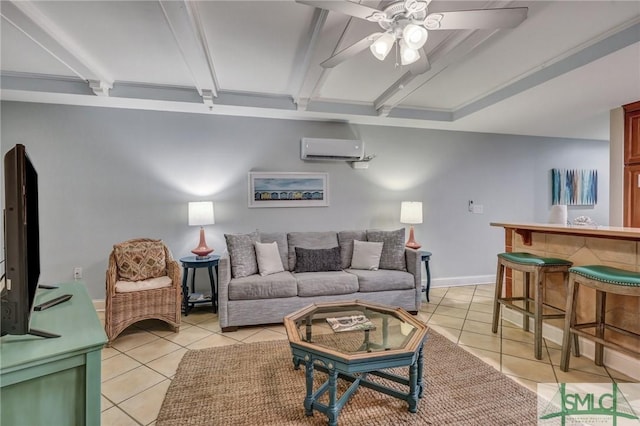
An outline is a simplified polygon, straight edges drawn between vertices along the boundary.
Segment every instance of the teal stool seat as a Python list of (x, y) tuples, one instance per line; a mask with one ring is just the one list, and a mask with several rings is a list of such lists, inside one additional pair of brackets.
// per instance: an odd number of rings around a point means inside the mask
[[(605, 336), (605, 330), (619, 334), (640, 339), (640, 334), (635, 333), (606, 323), (606, 298), (609, 293), (628, 296), (640, 297), (640, 272), (631, 271), (602, 265), (589, 265), (569, 268), (569, 279), (567, 295), (565, 323), (560, 367), (562, 371), (568, 371), (572, 341), (571, 337), (573, 335), (574, 353), (578, 357), (577, 342), (578, 335), (595, 342), (595, 365), (603, 366), (604, 352), (604, 346), (638, 357), (640, 352), (621, 345), (609, 339), (610, 333)], [(596, 293), (596, 306), (595, 321), (591, 322), (577, 323), (576, 308), (579, 290), (582, 286), (595, 289)], [(595, 329), (595, 334), (582, 331), (590, 328)]]
[[(521, 313), (523, 317), (523, 329), (528, 332), (530, 318), (534, 318), (534, 354), (537, 359), (542, 359), (542, 324), (544, 319), (559, 318), (565, 318), (565, 312), (550, 305), (544, 303), (544, 294), (546, 274), (553, 273), (563, 273), (563, 284), (567, 287), (569, 270), (573, 263), (564, 259), (543, 257), (525, 252), (507, 252), (498, 254), (498, 266), (496, 276), (495, 296), (493, 310), (492, 332), (497, 333), (501, 305)], [(523, 275), (523, 295), (519, 297), (508, 297), (503, 294), (504, 277), (507, 267), (513, 271), (520, 271)], [(534, 292), (531, 296), (530, 282), (534, 282)], [(577, 336), (575, 345), (577, 349)]]
[(506, 252), (498, 254), (499, 257), (508, 261), (525, 265), (547, 266), (552, 265), (562, 265), (571, 267), (572, 263), (564, 259), (556, 258), (550, 258), (540, 257), (529, 253), (523, 252)]
[(640, 273), (606, 266), (596, 265), (584, 266), (572, 267), (569, 271), (589, 279), (616, 285), (629, 286), (640, 286)]

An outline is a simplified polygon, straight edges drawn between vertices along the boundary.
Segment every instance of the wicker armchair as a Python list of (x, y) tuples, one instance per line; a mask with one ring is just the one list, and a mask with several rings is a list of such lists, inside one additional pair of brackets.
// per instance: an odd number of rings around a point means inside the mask
[(114, 245), (109, 258), (109, 265), (106, 274), (106, 299), (105, 328), (109, 346), (121, 332), (134, 323), (148, 319), (157, 319), (168, 323), (176, 333), (179, 329), (181, 318), (181, 271), (179, 265), (173, 258), (170, 251), (161, 240), (145, 239), (133, 239)]

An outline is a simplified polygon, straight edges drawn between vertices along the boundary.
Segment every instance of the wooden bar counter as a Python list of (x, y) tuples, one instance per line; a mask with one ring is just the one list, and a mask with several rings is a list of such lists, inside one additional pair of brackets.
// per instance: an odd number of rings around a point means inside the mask
[[(562, 258), (573, 262), (574, 266), (589, 265), (605, 265), (640, 272), (640, 228), (543, 224), (529, 223), (490, 223), (493, 226), (505, 228), (505, 252), (527, 252), (541, 256)], [(640, 334), (640, 298), (611, 294), (607, 296), (606, 317), (608, 323)], [(547, 279), (545, 301), (553, 306), (565, 309), (566, 294), (560, 274), (551, 274)], [(593, 320), (595, 316), (595, 290), (581, 287), (577, 308), (579, 320)], [(513, 278), (507, 277), (506, 286), (507, 294), (522, 295), (522, 274), (516, 274)], [(640, 340), (629, 337), (616, 335), (611, 340), (640, 352)], [(556, 325), (561, 326), (561, 320), (551, 320)]]

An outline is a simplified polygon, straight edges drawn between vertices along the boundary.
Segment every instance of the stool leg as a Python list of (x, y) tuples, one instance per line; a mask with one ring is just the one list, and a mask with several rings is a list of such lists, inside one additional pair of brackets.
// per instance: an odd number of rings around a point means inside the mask
[[(562, 371), (568, 371), (570, 358), (571, 344), (572, 341), (571, 336), (572, 335), (571, 328), (575, 323), (575, 312), (576, 306), (578, 285), (577, 287), (573, 276), (570, 276), (568, 281), (565, 314), (565, 315), (562, 350), (560, 367)], [(578, 354), (575, 356), (579, 356), (579, 352)]]
[[(600, 290), (596, 290), (596, 337), (604, 340), (604, 333), (606, 301), (606, 293)], [(602, 343), (596, 342), (595, 347), (595, 364), (599, 366), (603, 366), (603, 353), (604, 347)]]
[[(572, 334), (573, 341), (572, 343), (573, 353), (575, 357), (579, 357), (580, 355), (579, 344), (579, 339), (577, 334), (573, 333)], [(569, 272), (567, 271), (562, 273), (563, 275), (563, 282), (565, 290), (565, 293), (567, 298), (569, 297), (568, 286), (569, 276)], [(565, 310), (565, 318), (566, 320), (567, 313)]]
[(502, 288), (504, 280), (504, 276), (505, 268), (501, 261), (498, 257), (498, 261), (496, 277), (495, 294), (493, 306), (493, 313), (492, 332), (497, 334), (498, 322), (500, 315), (500, 305), (499, 301), (502, 296)]
[[(533, 273), (536, 287), (535, 292), (534, 333), (534, 352), (536, 359), (542, 359), (542, 329), (543, 307), (543, 282), (545, 278), (545, 274), (536, 269), (537, 270)], [(527, 320), (528, 323), (528, 316), (524, 316)]]
[[(527, 313), (530, 309), (530, 302), (529, 304), (530, 296), (530, 276), (531, 274), (527, 272), (523, 272), (523, 307)], [(523, 331), (529, 331), (529, 316), (523, 314)]]

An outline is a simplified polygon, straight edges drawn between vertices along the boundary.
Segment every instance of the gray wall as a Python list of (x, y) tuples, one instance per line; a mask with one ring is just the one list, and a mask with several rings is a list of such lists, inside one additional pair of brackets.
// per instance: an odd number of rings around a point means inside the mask
[[(187, 201), (214, 200), (216, 224), (206, 228), (208, 244), (221, 254), (225, 249), (223, 233), (252, 231), (331, 230), (373, 228), (398, 229), (401, 200), (418, 200), (424, 203), (424, 224), (416, 226), (416, 239), (433, 254), (431, 266), (435, 285), (482, 282), (493, 280), (496, 253), (503, 249), (503, 229), (488, 226), (491, 221), (546, 222), (550, 207), (550, 168), (596, 168), (599, 172), (599, 204), (595, 207), (569, 207), (569, 217), (587, 214), (601, 224), (608, 224), (609, 174), (608, 141), (554, 139), (372, 126), (350, 126), (340, 123), (280, 120), (8, 102), (1, 103), (1, 137), (3, 154), (16, 143), (24, 143), (39, 173), (42, 283), (72, 280), (73, 267), (81, 266), (92, 298), (104, 298), (104, 274), (112, 244), (134, 237), (153, 237), (165, 239), (176, 258), (186, 255), (197, 244), (198, 228), (187, 226)], [(329, 172), (330, 207), (319, 208), (247, 208), (247, 171)], [(377, 154), (367, 170), (354, 170), (346, 163), (312, 163), (299, 160), (299, 139), (303, 137), (362, 137), (370, 154)], [(468, 199), (484, 206), (484, 214), (468, 213)]]

